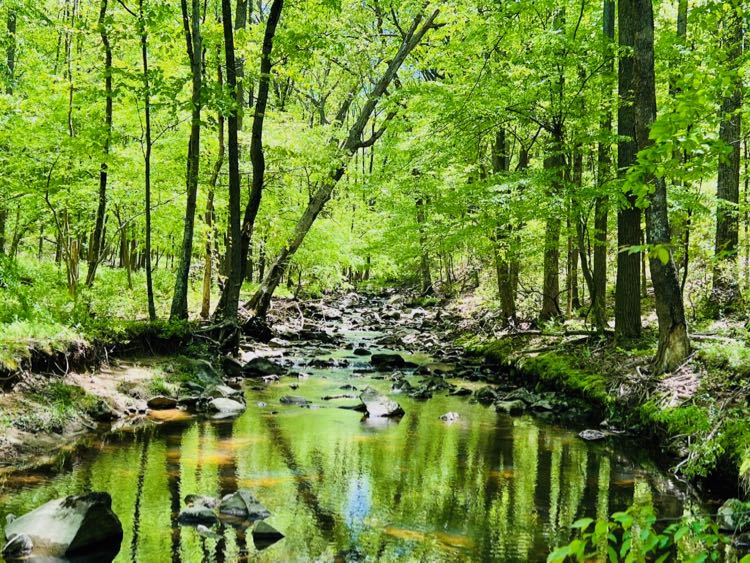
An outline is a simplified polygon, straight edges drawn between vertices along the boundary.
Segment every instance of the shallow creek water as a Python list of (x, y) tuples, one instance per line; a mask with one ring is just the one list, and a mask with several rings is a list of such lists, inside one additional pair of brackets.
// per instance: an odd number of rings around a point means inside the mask
[[(348, 400), (322, 401), (322, 396), (352, 393), (339, 388), (346, 383), (388, 392), (391, 382), (352, 372), (370, 363), (342, 348), (323, 352), (310, 345), (289, 350), (300, 366), (313, 357), (348, 358), (349, 367), (332, 369), (299, 368), (312, 375), (308, 378), (285, 377), (261, 390), (246, 389), (248, 410), (235, 419), (212, 420), (170, 410), (159, 414), (160, 422), (145, 429), (100, 436), (95, 446), (71, 458), (55, 471), (10, 475), (0, 488), (0, 525), (8, 513), (23, 514), (49, 499), (90, 490), (107, 490), (126, 533), (115, 562), (286, 561), (531, 561), (544, 560), (551, 546), (567, 538), (569, 524), (582, 516), (601, 517), (629, 506), (635, 495), (650, 500), (661, 517), (681, 514), (684, 500), (679, 486), (658, 470), (645, 451), (615, 437), (604, 443), (585, 443), (576, 433), (529, 416), (511, 418), (464, 398), (439, 395), (425, 402), (394, 395), (406, 413), (400, 421), (365, 419), (360, 413), (336, 407)], [(261, 550), (254, 546), (251, 534), (227, 526), (216, 539), (200, 537), (194, 528), (176, 526), (175, 519), (185, 495), (192, 493), (220, 496), (240, 487), (249, 487), (273, 515), (266, 521), (284, 534), (285, 538)], [(315, 403), (312, 409), (280, 405), (279, 398), (287, 394), (304, 396)], [(371, 345), (377, 333), (346, 332), (348, 341)], [(460, 420), (450, 425), (438, 418), (449, 411), (460, 413)], [(428, 363), (428, 357), (404, 355), (409, 359)]]

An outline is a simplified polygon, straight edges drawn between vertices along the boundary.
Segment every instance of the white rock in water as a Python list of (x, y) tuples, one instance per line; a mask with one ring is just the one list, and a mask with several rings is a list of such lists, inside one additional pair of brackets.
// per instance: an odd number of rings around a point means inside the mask
[(452, 412), (445, 413), (444, 415), (440, 416), (440, 419), (444, 421), (449, 423), (457, 421), (460, 417), (459, 413), (454, 412), (450, 411)]
[(588, 429), (583, 431), (578, 434), (583, 439), (588, 441), (592, 441), (601, 440), (607, 437), (607, 434), (601, 431)]
[(10, 522), (5, 529), (6, 540), (12, 540), (20, 536), (26, 536), (33, 544), (34, 554), (55, 557), (61, 557), (89, 552), (103, 548), (116, 553), (123, 538), (123, 531), (120, 521), (111, 509), (111, 496), (104, 492), (93, 492), (82, 496), (70, 496), (50, 501), (36, 509)]
[(370, 417), (394, 417), (403, 415), (404, 411), (399, 404), (388, 397), (379, 393), (374, 388), (367, 386), (360, 395), (360, 399), (364, 404)]

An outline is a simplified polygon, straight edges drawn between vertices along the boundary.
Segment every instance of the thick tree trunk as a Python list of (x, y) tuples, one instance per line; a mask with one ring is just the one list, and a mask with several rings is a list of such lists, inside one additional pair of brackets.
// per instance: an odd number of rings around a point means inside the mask
[[(500, 224), (496, 227), (492, 238), (493, 242), (496, 272), (501, 308), (501, 314), (504, 325), (515, 326), (517, 315), (513, 282), (513, 271), (516, 252), (512, 247), (514, 234), (512, 220), (509, 216), (505, 224)], [(506, 134), (505, 128), (500, 128), (497, 133), (492, 148), (492, 165), (494, 173), (508, 173), (510, 165), (510, 157), (508, 153)]]
[(139, 0), (139, 10), (138, 14), (140, 33), (140, 38), (144, 92), (145, 143), (144, 150), (145, 215), (145, 237), (144, 264), (146, 276), (147, 304), (150, 320), (156, 320), (156, 315), (152, 276), (151, 251), (152, 230), (151, 225), (151, 157), (153, 144), (152, 140), (151, 119), (150, 86), (148, 55), (148, 38), (147, 27), (144, 10), (144, 0)]
[(112, 52), (106, 23), (108, 0), (101, 0), (98, 24), (99, 30), (104, 48), (105, 58), (104, 70), (105, 74), (105, 135), (103, 147), (104, 160), (100, 166), (98, 204), (93, 235), (88, 257), (88, 268), (86, 280), (86, 285), (91, 286), (95, 278), (97, 268), (100, 261), (100, 256), (103, 243), (104, 225), (106, 212), (108, 169), (108, 162), (112, 134), (113, 112), (112, 57)]
[(200, 25), (201, 19), (201, 0), (192, 0), (192, 13), (188, 14), (187, 0), (181, 0), (188, 55), (191, 64), (192, 78), (192, 104), (191, 127), (187, 160), (186, 181), (187, 199), (182, 243), (179, 262), (176, 274), (175, 286), (170, 315), (170, 319), (188, 319), (188, 299), (189, 273), (192, 256), (194, 227), (199, 174), (200, 154), (200, 127), (202, 76), (202, 45)]
[(743, 20), (739, 1), (735, 0), (731, 5), (730, 10), (725, 12), (724, 33), (729, 68), (733, 73), (733, 82), (731, 90), (721, 103), (720, 139), (731, 149), (726, 157), (719, 160), (717, 186), (716, 231), (715, 238), (713, 284), (711, 300), (715, 307), (716, 313), (733, 311), (741, 301), (741, 295), (737, 275), (737, 266), (739, 227), (739, 197), (741, 146), (742, 76), (739, 67), (743, 49)]
[[(643, 179), (654, 186), (648, 198), (648, 206), (646, 210), (646, 222), (647, 242), (650, 248), (667, 249), (666, 261), (654, 256), (649, 259), (659, 327), (659, 344), (653, 367), (658, 372), (670, 371), (678, 367), (689, 353), (690, 349), (682, 299), (677, 272), (671, 250), (671, 236), (668, 217), (667, 191), (665, 180), (650, 173)], [(634, 47), (636, 84), (635, 92), (636, 136), (637, 148), (642, 151), (649, 148), (654, 142), (649, 137), (651, 127), (656, 118), (656, 95), (654, 61), (654, 29), (652, 0), (621, 0), (636, 26)]]
[[(631, 193), (626, 194), (624, 207), (618, 210), (618, 239), (617, 272), (615, 303), (615, 328), (618, 338), (630, 339), (639, 337), (641, 332), (640, 272), (640, 262), (641, 256), (639, 252), (630, 252), (628, 248), (641, 245), (641, 211), (636, 205), (636, 197)], [(618, 2), (619, 44), (622, 49), (619, 62), (619, 75), (618, 134), (621, 138), (618, 142), (618, 176), (623, 177), (628, 168), (635, 163), (637, 151), (635, 138), (634, 81), (635, 80), (634, 59), (631, 51), (635, 42), (635, 30), (637, 15), (628, 9), (630, 0)]]
[[(339, 164), (313, 194), (304, 213), (298, 222), (290, 238), (272, 264), (259, 289), (249, 303), (259, 317), (265, 317), (270, 306), (272, 296), (279, 283), (284, 272), (294, 254), (302, 243), (307, 233), (325, 204), (330, 198), (334, 189), (344, 173), (346, 164), (358, 148), (362, 147), (362, 134), (378, 103), (406, 58), (433, 26), (439, 10), (435, 10), (423, 23), (423, 13), (416, 17), (407, 31), (398, 50), (385, 71), (368, 95), (357, 118), (352, 125), (339, 148), (342, 157)], [(345, 101), (339, 112), (338, 124), (342, 123), (352, 99)], [(373, 144), (381, 136), (385, 129), (385, 125), (365, 143)]]

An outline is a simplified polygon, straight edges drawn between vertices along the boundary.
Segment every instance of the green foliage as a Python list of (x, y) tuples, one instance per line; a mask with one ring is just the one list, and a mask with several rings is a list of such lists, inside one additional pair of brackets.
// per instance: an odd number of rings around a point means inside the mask
[(676, 560), (698, 563), (721, 560), (726, 546), (731, 540), (720, 533), (716, 523), (707, 518), (686, 518), (662, 528), (658, 526), (658, 519), (650, 507), (633, 506), (629, 510), (612, 514), (609, 521), (601, 520), (596, 522), (589, 517), (574, 522), (572, 528), (578, 532), (578, 537), (567, 545), (554, 549), (547, 558), (548, 563), (562, 563), (566, 561), (583, 562), (593, 560), (621, 561), (628, 562), (653, 561), (662, 562)]
[(102, 399), (89, 394), (80, 387), (52, 380), (30, 393), (29, 398), (37, 404), (13, 417), (12, 425), (19, 429), (28, 432), (49, 432), (62, 433), (63, 429), (77, 417), (94, 415), (107, 408)]

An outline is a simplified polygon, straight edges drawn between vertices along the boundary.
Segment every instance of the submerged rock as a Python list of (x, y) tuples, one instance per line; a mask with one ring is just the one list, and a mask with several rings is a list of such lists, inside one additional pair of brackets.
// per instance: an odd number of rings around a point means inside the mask
[(312, 402), (303, 397), (286, 395), (280, 398), (280, 403), (285, 405), (298, 406), (303, 407), (308, 405)]
[(5, 547), (12, 550), (25, 549), (30, 541), (35, 554), (53, 557), (63, 557), (97, 550), (105, 547), (112, 550), (116, 553), (123, 538), (123, 531), (120, 521), (111, 509), (111, 496), (105, 492), (93, 492), (85, 495), (71, 496), (50, 501), (36, 509), (10, 522), (5, 529), (5, 535), (8, 542)]
[(353, 354), (357, 356), (368, 356), (372, 353), (368, 350), (362, 347), (354, 349)]
[(176, 408), (178, 403), (177, 399), (171, 397), (161, 396), (156, 396), (148, 400), (147, 403), (148, 408), (155, 410), (163, 410), (172, 409)]
[(457, 387), (453, 389), (447, 393), (452, 396), (467, 396), (472, 394), (472, 393), (471, 389), (463, 387)]
[(287, 369), (282, 365), (267, 358), (262, 357), (258, 357), (252, 359), (243, 366), (243, 374), (247, 377), (259, 377), (273, 375), (283, 375), (287, 373)]
[(210, 526), (217, 523), (219, 520), (217, 515), (213, 509), (202, 505), (195, 505), (184, 508), (179, 514), (177, 520), (179, 524), (186, 525), (190, 525), (201, 524)]
[(252, 531), (253, 542), (254, 542), (256, 549), (261, 550), (266, 548), (284, 538), (283, 534), (265, 522), (260, 520), (255, 526)]
[(601, 440), (607, 437), (607, 434), (601, 431), (597, 430), (588, 429), (579, 433), (579, 437), (585, 440), (590, 441), (594, 441)]
[(219, 504), (219, 499), (209, 496), (205, 495), (201, 495), (189, 494), (184, 499), (185, 503), (189, 506), (203, 506), (209, 508), (216, 508)]
[(521, 400), (528, 406), (529, 406), (540, 401), (541, 397), (523, 388), (518, 388), (508, 393), (504, 396), (504, 400), (507, 401)]
[(221, 360), (223, 370), (227, 375), (231, 376), (240, 377), (244, 375), (244, 365), (240, 361), (235, 358), (231, 356), (223, 356)]
[(233, 399), (225, 398), (214, 398), (207, 403), (207, 409), (208, 411), (217, 413), (221, 415), (226, 415), (237, 414), (245, 410), (245, 405)]
[(412, 398), (418, 400), (427, 400), (432, 398), (433, 394), (432, 390), (428, 389), (430, 388), (424, 385), (419, 387), (408, 392), (408, 395)]
[(497, 400), (497, 394), (496, 390), (489, 386), (485, 386), (475, 391), (474, 395), (477, 400), (481, 403), (485, 403), (486, 404), (494, 402)]
[(452, 423), (460, 419), (460, 415), (458, 413), (454, 412), (451, 411), (440, 416), (440, 419), (446, 422)]
[(200, 536), (212, 539), (217, 539), (221, 537), (221, 535), (210, 528), (202, 524), (198, 524), (196, 527), (196, 531)]
[(371, 387), (367, 386), (363, 391), (359, 397), (362, 402), (365, 406), (368, 416), (373, 417), (395, 417), (403, 415), (404, 411), (397, 402), (384, 395), (381, 394)]
[(386, 371), (396, 369), (411, 367), (416, 367), (416, 364), (406, 361), (400, 354), (375, 353), (370, 357), (370, 361), (373, 366), (380, 371)]
[(519, 415), (524, 413), (526, 409), (526, 404), (521, 400), (513, 400), (509, 401), (503, 400), (501, 401), (497, 401), (495, 404), (496, 411), (499, 412), (514, 416)]
[(221, 515), (248, 520), (261, 520), (269, 517), (270, 513), (254, 496), (248, 489), (240, 489), (239, 490), (223, 497), (219, 506), (219, 512)]

